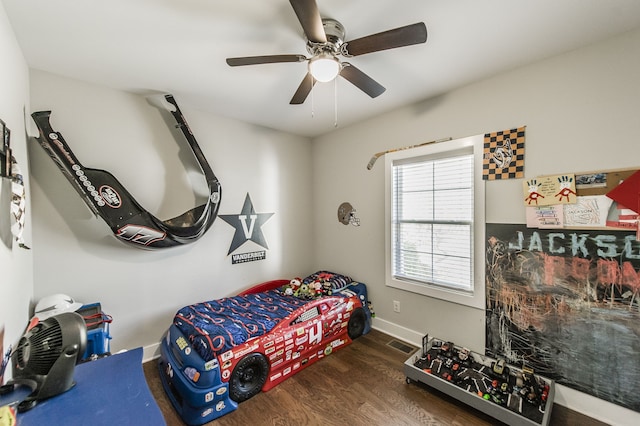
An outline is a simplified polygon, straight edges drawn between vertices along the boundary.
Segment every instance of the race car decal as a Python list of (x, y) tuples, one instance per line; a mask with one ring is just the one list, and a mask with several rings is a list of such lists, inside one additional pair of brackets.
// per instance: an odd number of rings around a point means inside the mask
[(50, 124), (51, 111), (33, 112), (32, 117), (41, 133), (37, 140), (96, 216), (102, 218), (111, 229), (112, 233), (121, 241), (133, 247), (148, 249), (159, 249), (191, 243), (203, 236), (213, 223), (217, 215), (221, 199), (221, 185), (210, 167), (175, 100), (171, 94), (163, 97), (172, 106), (167, 109), (172, 115), (190, 147), (206, 179), (209, 191), (209, 195), (206, 202), (174, 218), (161, 220), (145, 210), (116, 178), (110, 173), (104, 170), (83, 167), (75, 156), (60, 132), (55, 131)]
[(320, 343), (322, 339), (322, 324), (318, 321), (313, 328), (312, 326), (309, 330), (309, 344), (311, 345)]

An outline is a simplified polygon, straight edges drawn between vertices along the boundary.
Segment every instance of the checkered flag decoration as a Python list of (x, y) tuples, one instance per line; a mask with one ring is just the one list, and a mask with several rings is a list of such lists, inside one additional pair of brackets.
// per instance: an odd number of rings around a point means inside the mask
[(521, 127), (508, 130), (485, 134), (484, 139), (483, 162), (483, 180), (498, 180), (524, 177), (524, 159), (525, 127)]
[(10, 207), (12, 215), (16, 222), (11, 227), (11, 231), (20, 248), (30, 249), (24, 242), (23, 235), (25, 223), (26, 195), (23, 179), (23, 176), (17, 163), (15, 157), (11, 156), (11, 180), (12, 198)]

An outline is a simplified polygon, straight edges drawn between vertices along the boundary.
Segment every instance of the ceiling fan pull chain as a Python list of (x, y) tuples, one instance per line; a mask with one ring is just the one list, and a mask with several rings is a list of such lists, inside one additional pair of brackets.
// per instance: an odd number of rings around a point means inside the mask
[(314, 82), (313, 77), (311, 80), (310, 78), (311, 90), (310, 88), (311, 98), (311, 117), (314, 118)]
[(337, 78), (335, 78), (334, 81), (334, 127), (337, 128), (338, 126), (338, 101), (337, 103), (338, 87)]

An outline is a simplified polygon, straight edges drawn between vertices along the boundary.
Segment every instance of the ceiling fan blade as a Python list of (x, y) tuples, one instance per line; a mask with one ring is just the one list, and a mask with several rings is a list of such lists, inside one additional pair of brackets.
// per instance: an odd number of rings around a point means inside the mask
[(427, 28), (423, 21), (418, 23), (402, 27), (367, 36), (344, 43), (341, 47), (341, 53), (346, 57), (362, 55), (373, 52), (406, 46), (423, 43), (427, 41)]
[(290, 3), (294, 10), (308, 40), (317, 43), (326, 43), (327, 41), (326, 35), (323, 27), (322, 20), (317, 4), (315, 0), (290, 0)]
[(229, 66), (239, 66), (274, 63), (295, 62), (302, 62), (308, 59), (303, 55), (296, 55), (292, 54), (290, 55), (275, 55), (259, 56), (243, 57), (227, 58), (226, 61)]
[(295, 105), (304, 103), (304, 102), (314, 86), (316, 81), (310, 73), (307, 73), (292, 98), (289, 104)]
[(344, 61), (340, 75), (370, 96), (372, 99), (382, 94), (386, 89), (366, 74), (354, 66)]

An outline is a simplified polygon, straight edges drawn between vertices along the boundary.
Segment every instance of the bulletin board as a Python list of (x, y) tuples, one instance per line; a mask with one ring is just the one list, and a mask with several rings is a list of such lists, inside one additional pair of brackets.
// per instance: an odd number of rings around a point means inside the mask
[(605, 228), (616, 229), (638, 230), (638, 213), (640, 209), (640, 169), (625, 169), (623, 170), (608, 170), (537, 177), (523, 180), (523, 199), (526, 209), (526, 222), (528, 227), (545, 229), (558, 228), (599, 229)]
[(486, 351), (489, 356), (506, 358), (509, 362), (530, 367), (537, 373), (553, 379), (558, 383), (640, 413), (640, 399), (637, 392), (640, 379), (640, 244), (634, 231), (606, 229), (593, 230), (541, 229), (530, 228), (523, 224), (486, 224)]

